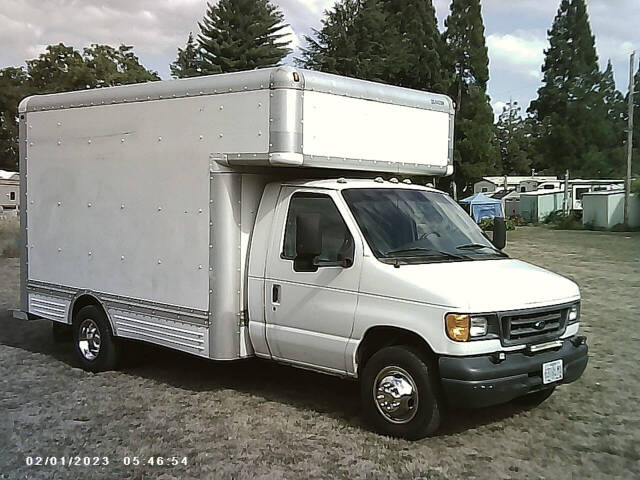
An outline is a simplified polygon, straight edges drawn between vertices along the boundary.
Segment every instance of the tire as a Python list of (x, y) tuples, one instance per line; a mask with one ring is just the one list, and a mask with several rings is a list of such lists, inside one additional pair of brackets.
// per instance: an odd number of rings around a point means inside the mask
[(98, 372), (112, 370), (117, 366), (120, 356), (120, 345), (112, 333), (111, 328), (104, 312), (96, 306), (90, 305), (80, 309), (74, 318), (73, 327), (73, 337), (74, 351), (81, 366), (85, 371)]
[(390, 346), (377, 351), (365, 364), (361, 379), (361, 401), (366, 416), (378, 432), (385, 435), (415, 440), (431, 435), (439, 428), (441, 421), (442, 403), (434, 365), (423, 357), (417, 350), (406, 346)]
[(54, 342), (59, 343), (68, 342), (72, 340), (73, 336), (73, 330), (71, 325), (60, 323), (61, 322), (52, 321), (51, 323), (52, 325), (51, 332)]
[(547, 389), (537, 391), (514, 399), (513, 402), (521, 406), (528, 407), (535, 407), (539, 405), (549, 398), (554, 392), (556, 387), (555, 386)]

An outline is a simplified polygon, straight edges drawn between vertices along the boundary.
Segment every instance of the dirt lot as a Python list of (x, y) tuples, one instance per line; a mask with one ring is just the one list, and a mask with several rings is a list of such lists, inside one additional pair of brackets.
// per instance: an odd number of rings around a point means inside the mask
[[(526, 411), (510, 404), (481, 410), (452, 412), (438, 436), (414, 443), (377, 436), (366, 428), (360, 415), (356, 383), (258, 361), (232, 365), (220, 365), (151, 346), (140, 348), (123, 371), (93, 375), (76, 368), (70, 354), (71, 344), (53, 344), (48, 321), (21, 322), (11, 319), (7, 309), (18, 305), (18, 260), (0, 257), (0, 478), (129, 478), (417, 478), (440, 479), (471, 478), (489, 479), (640, 478), (640, 377), (637, 366), (640, 355), (640, 235), (555, 231), (527, 226), (510, 235), (509, 254), (569, 276), (580, 284), (583, 297), (583, 332), (589, 336), (591, 359), (585, 375), (576, 383), (562, 387), (540, 407)], [(109, 466), (38, 467), (26, 465), (26, 456), (108, 456)], [(136, 456), (144, 463), (150, 456), (187, 457), (188, 466), (124, 466), (125, 456)]]

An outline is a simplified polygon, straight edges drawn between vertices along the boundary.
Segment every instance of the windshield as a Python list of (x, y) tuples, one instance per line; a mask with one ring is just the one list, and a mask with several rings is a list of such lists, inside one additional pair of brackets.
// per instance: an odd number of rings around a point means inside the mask
[(370, 189), (344, 189), (342, 193), (373, 253), (382, 261), (401, 261), (419, 262), (473, 260), (477, 259), (507, 257), (495, 248), (465, 211), (445, 194), (413, 189), (398, 189), (372, 188)]

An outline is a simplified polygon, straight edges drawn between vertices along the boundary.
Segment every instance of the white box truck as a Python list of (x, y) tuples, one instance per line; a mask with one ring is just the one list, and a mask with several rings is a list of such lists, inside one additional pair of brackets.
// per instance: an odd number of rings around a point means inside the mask
[(44, 318), (72, 330), (78, 362), (89, 371), (115, 368), (124, 338), (150, 342), (218, 361), (230, 361), (255, 356), (361, 381), (364, 411), (379, 432), (414, 439), (433, 433), (441, 422), (445, 404), (480, 407), (522, 398), (530, 402), (542, 401), (560, 384), (576, 381), (587, 365), (586, 338), (578, 336), (580, 304), (579, 288), (570, 280), (502, 254), (504, 231), (497, 220), (493, 244), (446, 193), (392, 177), (451, 175), (453, 168), (453, 102), (445, 96), (286, 67), (25, 98), (19, 106), (22, 213), (21, 308), (13, 313), (21, 319)]

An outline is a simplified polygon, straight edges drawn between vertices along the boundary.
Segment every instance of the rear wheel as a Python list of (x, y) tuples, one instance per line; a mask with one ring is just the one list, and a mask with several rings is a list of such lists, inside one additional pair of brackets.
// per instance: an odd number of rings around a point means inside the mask
[(107, 319), (103, 311), (95, 306), (91, 305), (80, 309), (75, 317), (73, 325), (74, 351), (83, 369), (94, 372), (111, 370), (116, 367), (120, 356), (120, 345), (114, 337)]
[(394, 346), (381, 349), (370, 358), (364, 367), (361, 382), (361, 393), (363, 408), (368, 418), (380, 433), (412, 440), (419, 439), (434, 433), (439, 427), (441, 420), (441, 404), (439, 391), (434, 370), (418, 351), (406, 346)]

